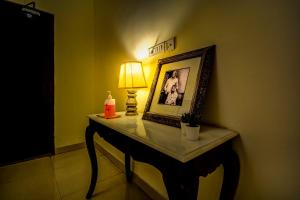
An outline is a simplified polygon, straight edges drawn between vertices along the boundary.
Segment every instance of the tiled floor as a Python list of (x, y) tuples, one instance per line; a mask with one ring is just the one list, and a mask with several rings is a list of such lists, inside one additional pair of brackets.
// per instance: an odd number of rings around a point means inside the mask
[[(79, 150), (57, 155), (52, 157), (48, 157), (37, 159), (8, 166), (0, 167), (0, 199), (7, 200), (84, 200), (89, 185), (91, 169), (90, 171), (90, 164), (86, 149)], [(97, 152), (99, 167), (99, 176), (95, 191), (92, 200), (150, 200), (150, 198), (139, 188), (134, 184), (127, 183), (124, 173), (105, 157)]]

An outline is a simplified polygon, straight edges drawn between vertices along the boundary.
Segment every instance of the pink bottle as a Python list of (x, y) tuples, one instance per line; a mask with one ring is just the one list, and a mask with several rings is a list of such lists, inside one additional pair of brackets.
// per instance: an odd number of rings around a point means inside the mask
[(104, 103), (104, 114), (105, 118), (111, 118), (115, 116), (115, 99), (112, 99), (111, 91), (108, 91), (108, 96)]

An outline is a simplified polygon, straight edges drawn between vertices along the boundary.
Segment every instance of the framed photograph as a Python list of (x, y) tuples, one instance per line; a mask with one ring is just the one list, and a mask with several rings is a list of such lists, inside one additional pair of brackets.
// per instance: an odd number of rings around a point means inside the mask
[(208, 46), (210, 47), (203, 48), (189, 52), (158, 60), (158, 65), (143, 115), (143, 119), (152, 121), (176, 127), (180, 127), (180, 118), (183, 113), (193, 113), (199, 116), (200, 120), (202, 113), (208, 84), (214, 59), (215, 46)]

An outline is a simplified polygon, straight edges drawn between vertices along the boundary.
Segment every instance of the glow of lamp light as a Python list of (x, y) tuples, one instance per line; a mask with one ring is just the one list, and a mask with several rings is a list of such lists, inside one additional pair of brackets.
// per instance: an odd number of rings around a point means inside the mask
[(139, 42), (136, 43), (136, 47), (134, 49), (134, 56), (135, 56), (137, 60), (142, 60), (148, 57), (148, 48), (154, 45), (152, 44), (155, 43), (156, 37), (152, 36), (147, 36), (145, 37), (140, 39)]
[(134, 53), (137, 60), (141, 60), (148, 57), (148, 47), (147, 49), (143, 49), (139, 50)]

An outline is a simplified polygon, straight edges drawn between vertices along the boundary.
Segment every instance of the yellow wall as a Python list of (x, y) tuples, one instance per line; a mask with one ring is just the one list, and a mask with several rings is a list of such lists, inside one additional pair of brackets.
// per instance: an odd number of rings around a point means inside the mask
[[(205, 117), (207, 121), (233, 129), (240, 133), (241, 138), (234, 143), (241, 159), (241, 177), (236, 199), (295, 199), (300, 196), (298, 191), (299, 163), (299, 143), (300, 139), (298, 131), (300, 93), (299, 74), (299, 29), (300, 25), (299, 10), (299, 1), (269, 1), (263, 0), (239, 1), (235, 0), (225, 1), (217, 0), (211, 1), (207, 0), (197, 1), (192, 0), (180, 1), (163, 1), (111, 0), (108, 5), (102, 1), (95, 1), (95, 56), (96, 60), (95, 95), (95, 110), (100, 112), (106, 95), (105, 91), (110, 89), (116, 98), (118, 110), (124, 110), (124, 102), (126, 98), (126, 91), (117, 88), (119, 66), (123, 61), (135, 59), (136, 49), (154, 45), (155, 41), (161, 42), (172, 36), (177, 36), (177, 46), (175, 51), (143, 60), (150, 72), (147, 79), (150, 86), (158, 58), (181, 53), (213, 44), (217, 44), (216, 55), (216, 64), (209, 89)], [(222, 168), (199, 184), (203, 199), (217, 199), (218, 183), (222, 178)], [(143, 172), (142, 176), (154, 185), (159, 185), (156, 180), (160, 177), (154, 178), (147, 167), (137, 164), (136, 171)], [(139, 110), (142, 111), (146, 99), (139, 99)], [(164, 195), (164, 188), (159, 191)]]
[(93, 81), (94, 67), (94, 27), (93, 0), (86, 1), (76, 0), (68, 0), (58, 1), (43, 1), (44, 5), (50, 7), (50, 11), (55, 15), (55, 142), (56, 148), (67, 145), (79, 143), (84, 141), (84, 134), (87, 123), (87, 114), (93, 112), (94, 80)]
[[(86, 115), (93, 112), (94, 104), (94, 81), (93, 77), (94, 71), (94, 25), (93, 0), (62, 0), (64, 1), (56, 0), (49, 1), (41, 0), (36, 1), (36, 8), (54, 14), (55, 18), (55, 103), (54, 108), (55, 112), (55, 146), (56, 148), (79, 143), (84, 142), (84, 132), (88, 121)], [(32, 1), (13, 0), (15, 2), (24, 4)]]

